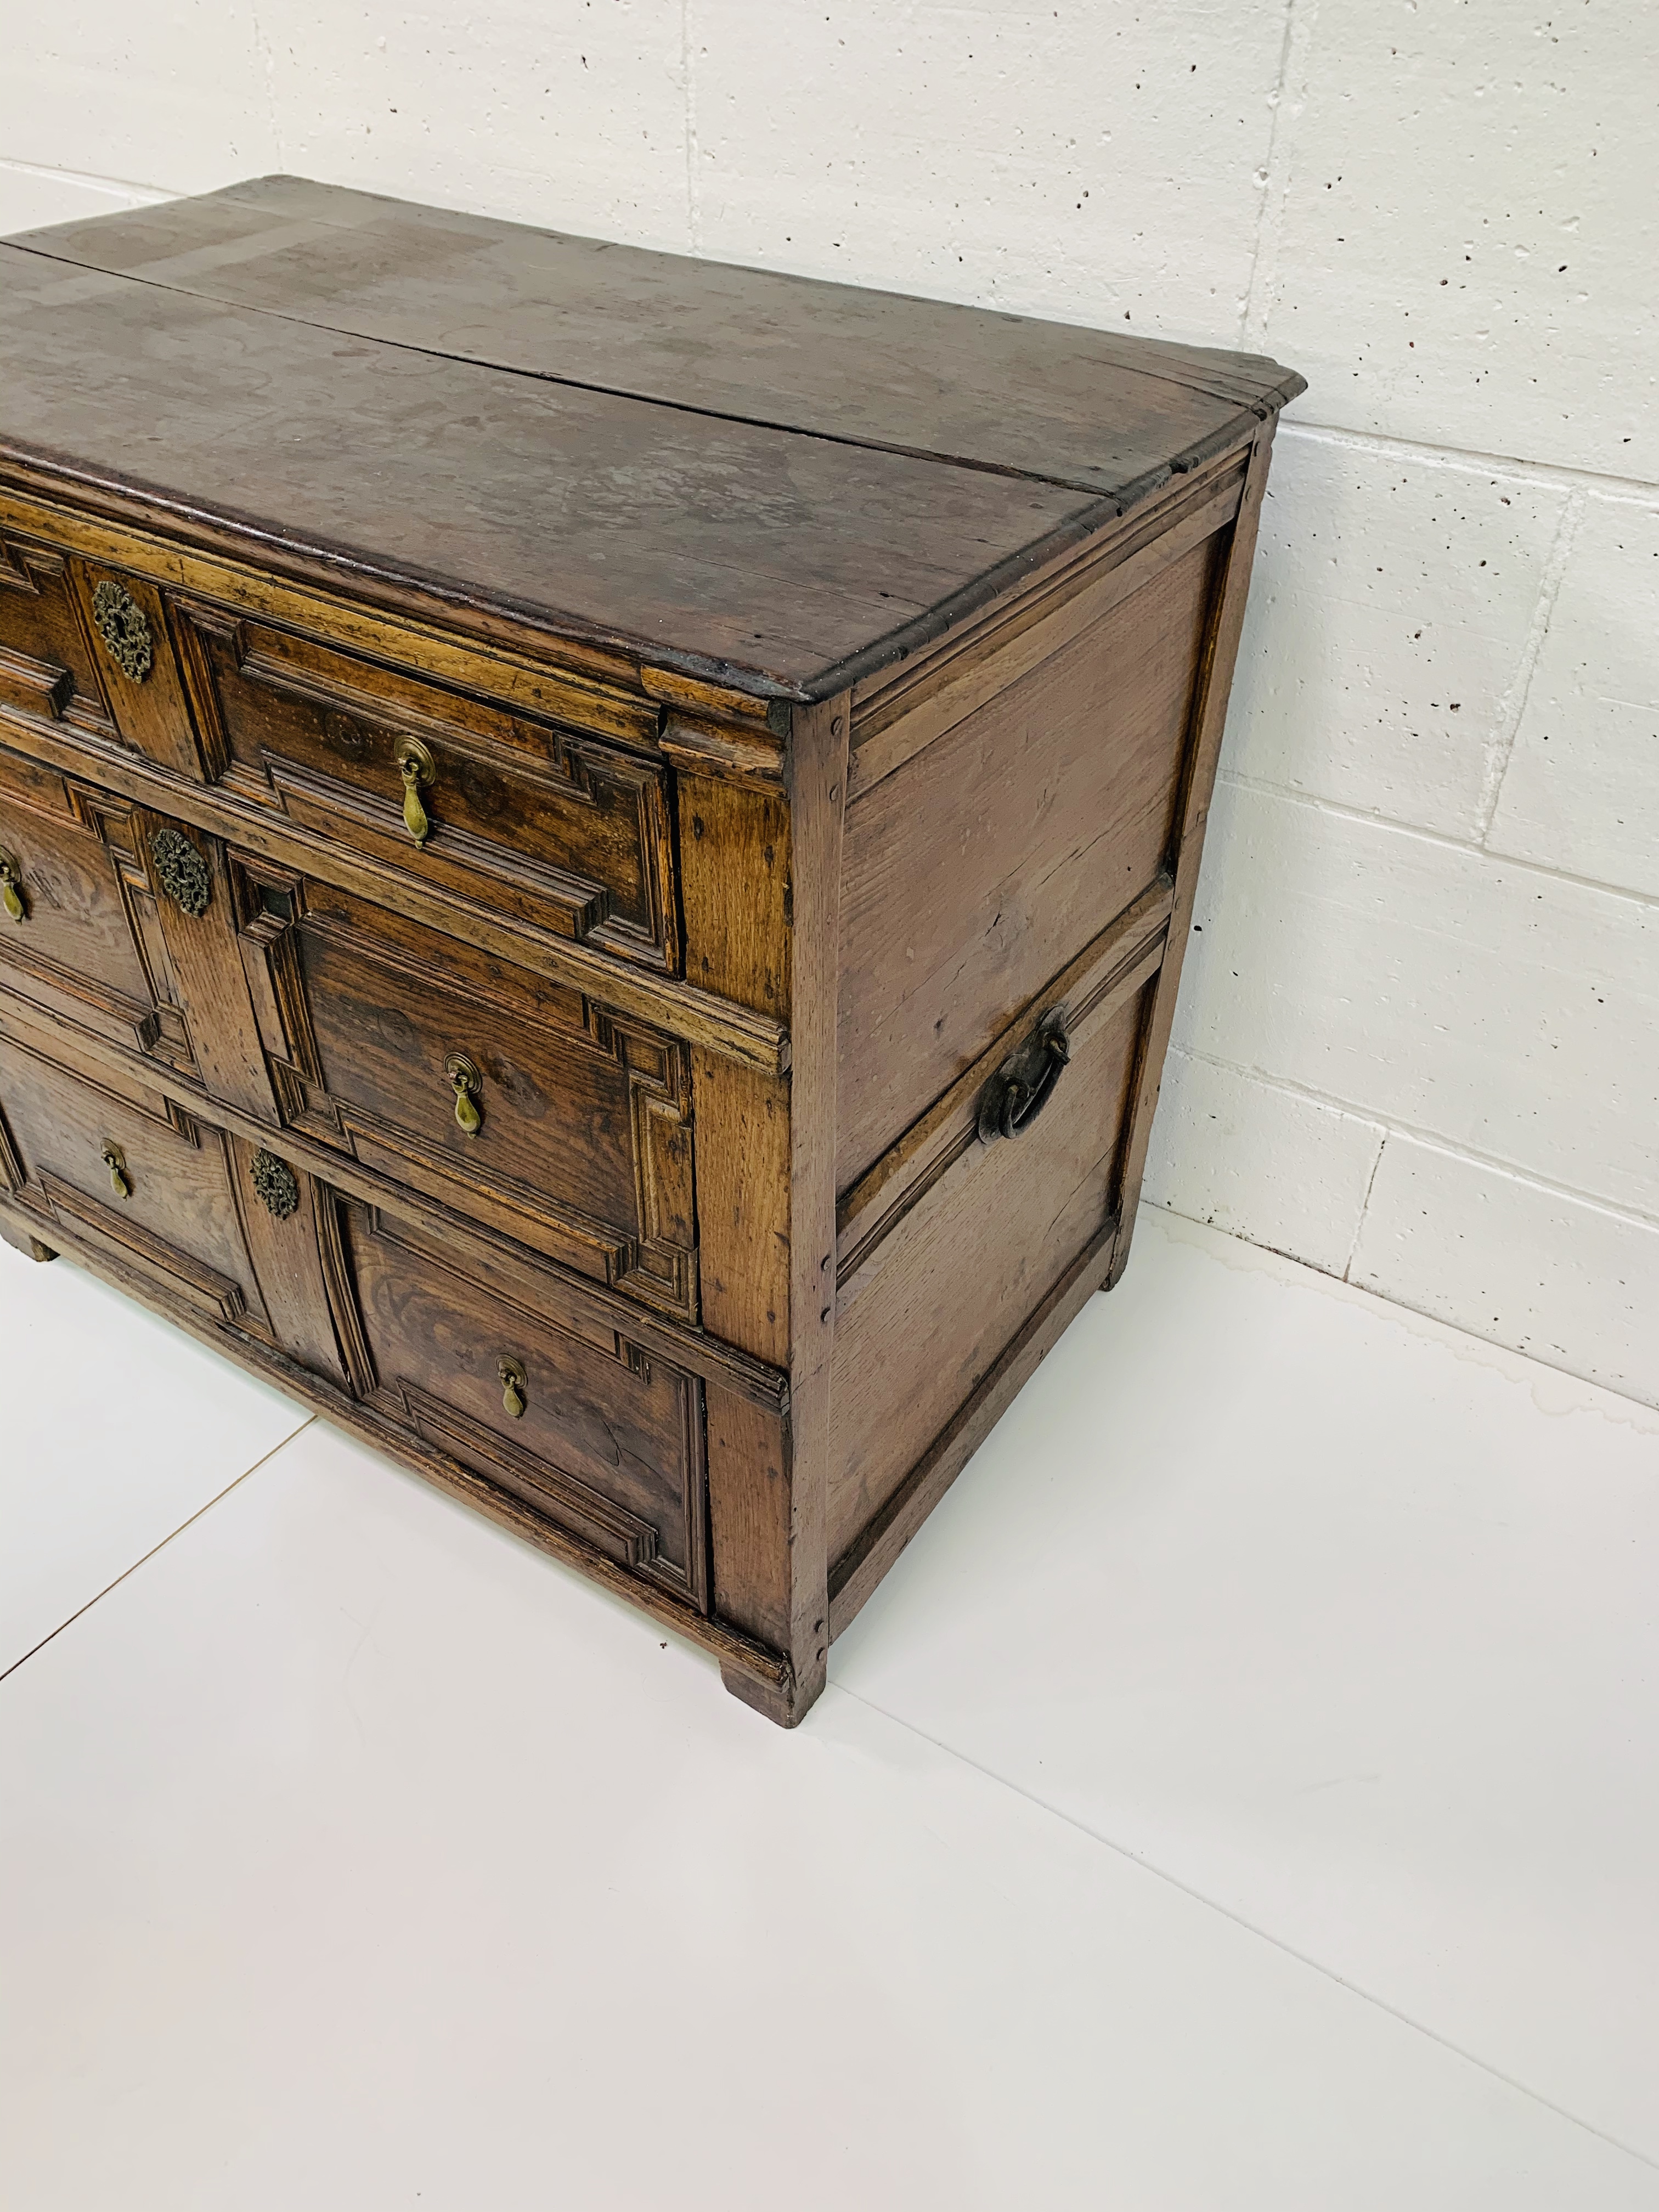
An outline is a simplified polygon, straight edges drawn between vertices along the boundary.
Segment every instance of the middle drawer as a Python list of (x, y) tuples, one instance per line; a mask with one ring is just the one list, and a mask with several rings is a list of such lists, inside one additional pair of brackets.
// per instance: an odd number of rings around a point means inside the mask
[(576, 993), (341, 890), (249, 854), (228, 855), (244, 963), (283, 1123), (586, 1274), (688, 1321), (696, 1319), (697, 1286), (689, 1071), (684, 1046)]

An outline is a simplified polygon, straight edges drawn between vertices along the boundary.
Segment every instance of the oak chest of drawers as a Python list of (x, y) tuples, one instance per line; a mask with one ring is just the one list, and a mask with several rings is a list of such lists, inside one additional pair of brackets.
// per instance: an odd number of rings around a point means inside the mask
[(0, 1228), (22, 1251), (76, 1257), (718, 1655), (727, 1686), (777, 1721), (798, 1720), (823, 1685), (826, 1650), (1084, 1300), (1121, 1272), (1170, 1025), (1276, 414), (1302, 381), (1272, 363), (603, 246), (279, 178), (0, 245)]

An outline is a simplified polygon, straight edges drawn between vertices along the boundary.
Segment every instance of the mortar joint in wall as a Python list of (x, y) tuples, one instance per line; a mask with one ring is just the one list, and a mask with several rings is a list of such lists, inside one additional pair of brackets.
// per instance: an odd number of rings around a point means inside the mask
[(1318, 9), (1318, 0), (1287, 0), (1277, 79), (1267, 100), (1269, 122), (1267, 149), (1262, 166), (1255, 173), (1261, 193), (1254, 252), (1240, 315), (1239, 343), (1261, 346), (1276, 294), (1278, 252), (1290, 188), (1295, 127), (1302, 112), (1309, 52)]
[(1481, 794), (1477, 808), (1476, 842), (1486, 849), (1533, 679), (1574, 544), (1588, 505), (1588, 492), (1577, 486), (1568, 495), (1543, 569), (1537, 599), (1515, 676), (1499, 703), (1492, 735), (1486, 746)]
[(1391, 1131), (1385, 1126), (1380, 1132), (1376, 1148), (1358, 1212), (1353, 1236), (1340, 1278), (1345, 1283), (1351, 1280), (1352, 1269), (1357, 1256), (1377, 1176)]

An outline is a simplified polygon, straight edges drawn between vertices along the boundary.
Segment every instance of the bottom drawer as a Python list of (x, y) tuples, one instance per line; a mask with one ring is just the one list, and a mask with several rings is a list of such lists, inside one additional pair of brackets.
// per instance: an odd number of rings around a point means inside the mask
[(40, 1239), (50, 1246), (58, 1228), (147, 1279), (208, 1320), (262, 1336), (269, 1331), (266, 1311), (247, 1253), (234, 1187), (233, 1158), (227, 1139), (131, 1077), (83, 1064), (68, 1044), (31, 1046), (8, 1036), (0, 1042), (0, 1188), (40, 1224)]
[(337, 1299), (343, 1307), (353, 1388), (379, 1413), (577, 1535), (610, 1559), (707, 1609), (708, 1572), (701, 1387), (696, 1378), (644, 1352), (596, 1316), (573, 1309), (562, 1323), (467, 1279), (452, 1254), (419, 1231), (352, 1200), (336, 1200)]
[(213, 1325), (234, 1351), (253, 1341), (276, 1354), (302, 1393), (319, 1381), (352, 1394), (379, 1418), (641, 1578), (707, 1613), (709, 1583), (702, 1391), (701, 1380), (629, 1339), (586, 1291), (519, 1263), (500, 1281), (467, 1248), (347, 1198), (269, 1152), (205, 1124), (131, 1073), (91, 1064), (66, 1039), (0, 1033), (0, 1206), (9, 1240), (76, 1249), (158, 1295), (162, 1307)]

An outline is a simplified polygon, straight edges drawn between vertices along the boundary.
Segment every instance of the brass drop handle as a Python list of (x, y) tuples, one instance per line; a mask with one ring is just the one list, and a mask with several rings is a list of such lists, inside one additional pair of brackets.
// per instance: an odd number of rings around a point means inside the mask
[(431, 823), (419, 794), (422, 787), (432, 784), (434, 775), (434, 763), (429, 750), (417, 739), (410, 738), (400, 741), (394, 757), (404, 784), (403, 813), (405, 825), (416, 848), (422, 848), (431, 835)]
[(504, 1411), (512, 1418), (520, 1419), (527, 1409), (527, 1379), (524, 1365), (516, 1359), (503, 1358), (498, 1362), (497, 1375), (502, 1387)]
[(119, 1147), (106, 1141), (101, 1148), (100, 1158), (110, 1174), (112, 1189), (118, 1198), (125, 1200), (131, 1197), (133, 1187), (127, 1172), (124, 1154)]
[(445, 1073), (454, 1091), (454, 1118), (457, 1125), (468, 1137), (477, 1134), (483, 1125), (483, 1113), (477, 1101), (481, 1096), (483, 1078), (477, 1066), (465, 1054), (452, 1052), (445, 1060)]
[(21, 872), (16, 862), (5, 854), (0, 854), (0, 903), (3, 903), (4, 911), (14, 922), (21, 923), (26, 918), (27, 911), (21, 892)]

